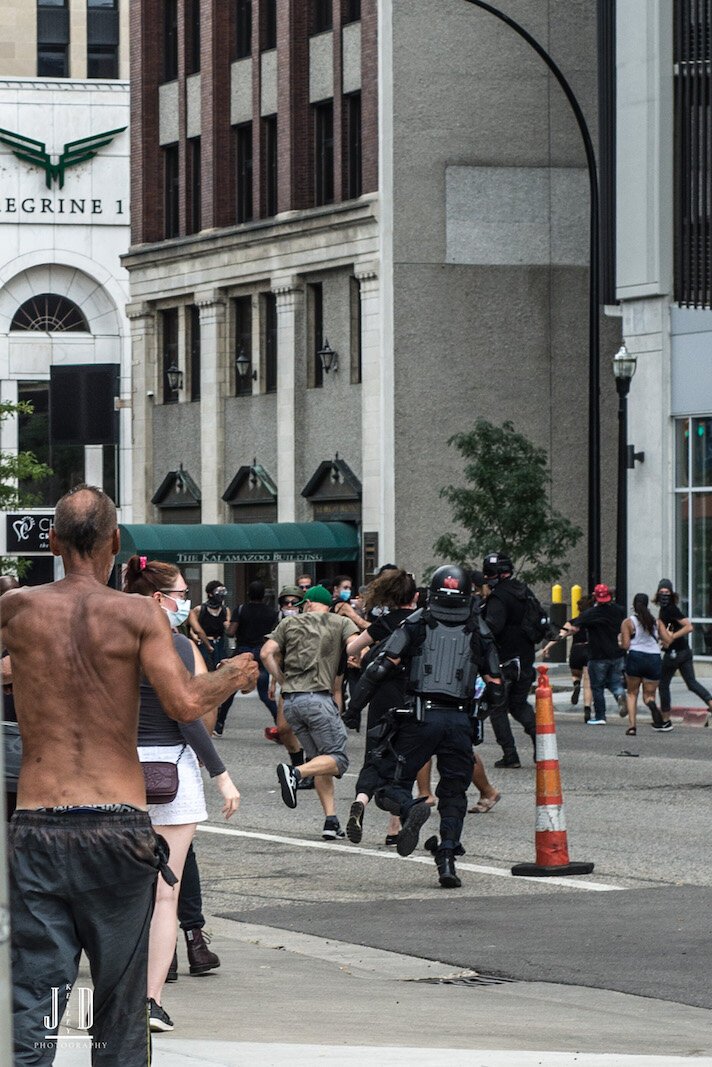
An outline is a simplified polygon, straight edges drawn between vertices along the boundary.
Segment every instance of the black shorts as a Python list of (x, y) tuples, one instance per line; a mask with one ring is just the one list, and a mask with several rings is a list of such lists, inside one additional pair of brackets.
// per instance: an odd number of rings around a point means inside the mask
[(579, 643), (581, 644), (572, 644), (569, 656), (569, 666), (571, 670), (582, 670), (587, 666), (589, 657), (587, 644)]
[(76, 980), (81, 950), (85, 951), (92, 969), (93, 994), (87, 992), (84, 1003), (92, 1005), (85, 1026), (92, 1039), (92, 1064), (104, 1067), (144, 1067), (151, 1062), (146, 1000), (148, 937), (158, 871), (166, 868), (167, 846), (154, 832), (147, 813), (139, 810), (108, 812), (86, 809), (63, 812), (20, 810), (13, 815), (9, 829), (9, 849), (14, 1040), (14, 1066), (52, 1064), (57, 1049), (56, 1035), (70, 1032), (66, 1026), (52, 1025), (57, 1002), (60, 1017), (66, 1006), (67, 992)]

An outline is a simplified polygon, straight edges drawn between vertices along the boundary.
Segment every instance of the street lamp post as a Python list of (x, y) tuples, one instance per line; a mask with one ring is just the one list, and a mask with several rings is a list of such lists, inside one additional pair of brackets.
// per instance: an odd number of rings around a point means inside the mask
[(512, 18), (483, 0), (464, 0), (469, 3), (488, 12), (512, 29), (529, 44), (545, 63), (561, 87), (572, 109), (584, 144), (590, 188), (589, 298), (588, 335), (588, 517), (588, 590), (592, 589), (600, 581), (601, 571), (600, 422), (600, 347), (599, 302), (600, 287), (599, 190), (596, 160), (592, 139), (583, 112), (569, 83), (554, 60), (535, 38)]
[(627, 399), (632, 378), (636, 370), (637, 356), (629, 354), (624, 342), (613, 359), (613, 370), (618, 398), (618, 482), (616, 544), (616, 597), (619, 604), (627, 608), (627, 473), (629, 466), (627, 438)]

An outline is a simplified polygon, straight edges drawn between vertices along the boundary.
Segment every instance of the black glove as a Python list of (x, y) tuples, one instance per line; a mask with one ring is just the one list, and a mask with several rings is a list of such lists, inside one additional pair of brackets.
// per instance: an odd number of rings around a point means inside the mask
[(482, 704), (486, 705), (490, 710), (499, 708), (505, 703), (506, 697), (506, 689), (504, 684), (500, 681), (499, 683), (491, 682), (487, 682), (482, 699)]

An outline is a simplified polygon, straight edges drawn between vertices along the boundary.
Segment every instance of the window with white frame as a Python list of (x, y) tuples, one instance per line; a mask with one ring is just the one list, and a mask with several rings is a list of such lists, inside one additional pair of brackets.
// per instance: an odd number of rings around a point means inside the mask
[(689, 616), (696, 628), (690, 639), (695, 654), (712, 656), (712, 416), (691, 416), (676, 420), (675, 477), (675, 532), (676, 562), (674, 579), (680, 600), (679, 605), (684, 615)]

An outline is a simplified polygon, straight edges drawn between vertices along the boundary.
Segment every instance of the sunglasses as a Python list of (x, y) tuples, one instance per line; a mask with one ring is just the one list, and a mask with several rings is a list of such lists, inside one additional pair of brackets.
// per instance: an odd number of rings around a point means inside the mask
[(305, 584), (303, 585), (298, 585), (298, 588), (303, 591), (307, 591), (312, 587), (309, 585)]
[(285, 600), (281, 601), (282, 606), (288, 607), (293, 606), (297, 606), (302, 602), (298, 600), (289, 599), (291, 600)]
[(183, 589), (165, 590), (160, 590), (160, 592), (173, 598), (177, 597), (180, 599), (185, 599), (190, 589), (184, 588)]

